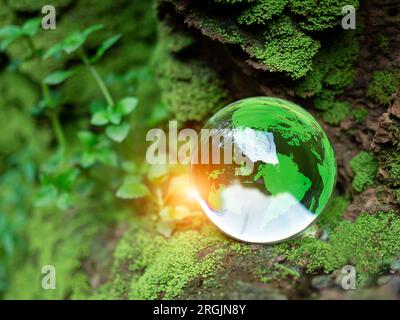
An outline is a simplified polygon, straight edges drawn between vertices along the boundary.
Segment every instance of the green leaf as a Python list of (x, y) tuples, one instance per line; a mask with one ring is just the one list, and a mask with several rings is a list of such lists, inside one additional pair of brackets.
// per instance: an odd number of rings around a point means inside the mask
[(12, 233), (11, 232), (3, 235), (2, 240), (2, 244), (5, 250), (6, 255), (8, 256), (12, 256), (14, 253), (14, 242), (12, 237)]
[(104, 102), (95, 100), (93, 102), (92, 100), (89, 106), (90, 112), (93, 114), (98, 111), (106, 109), (107, 105)]
[(0, 42), (0, 51), (4, 51), (14, 40), (15, 39), (9, 39), (1, 41)]
[(115, 152), (112, 150), (108, 148), (102, 148), (101, 150), (97, 151), (96, 156), (99, 162), (112, 167), (117, 167), (118, 163), (118, 158)]
[(108, 137), (115, 141), (120, 143), (121, 142), (126, 138), (130, 130), (130, 126), (128, 124), (124, 123), (125, 124), (117, 125), (109, 125), (106, 129), (106, 133)]
[(107, 111), (108, 113), (108, 118), (111, 123), (115, 125), (119, 125), (121, 123), (122, 117), (122, 113), (116, 108), (112, 107), (108, 107)]
[(21, 29), (22, 34), (28, 36), (32, 37), (33, 36), (37, 33), (41, 25), (42, 18), (34, 18), (29, 20), (24, 23)]
[(55, 56), (60, 55), (63, 49), (63, 44), (64, 43), (60, 42), (51, 47), (46, 52), (43, 56), (43, 59), (47, 59), (47, 58)]
[(64, 191), (69, 191), (77, 179), (79, 175), (79, 170), (75, 169), (67, 169), (65, 170), (55, 177), (54, 182), (53, 182), (59, 191), (61, 190)]
[(70, 54), (82, 47), (86, 39), (86, 37), (83, 33), (79, 32), (74, 32), (62, 41), (62, 50), (68, 54)]
[(157, 228), (158, 232), (162, 234), (163, 235), (168, 238), (172, 235), (174, 229), (174, 225), (173, 223), (163, 222), (165, 221), (161, 221), (157, 223)]
[(62, 193), (57, 199), (56, 203), (57, 207), (61, 210), (66, 210), (71, 208), (73, 204), (72, 195), (69, 193)]
[(160, 210), (159, 215), (162, 221), (165, 222), (173, 221), (174, 219), (174, 208), (171, 206), (165, 206)]
[(157, 104), (153, 109), (149, 117), (147, 117), (147, 125), (150, 127), (154, 127), (162, 121), (168, 119), (169, 115), (167, 110), (163, 104)]
[(49, 85), (56, 85), (60, 84), (70, 77), (73, 73), (73, 71), (63, 70), (59, 70), (47, 76), (44, 80), (45, 83)]
[(122, 163), (122, 169), (126, 172), (131, 174), (137, 172), (138, 169), (136, 163), (132, 161), (126, 161)]
[(138, 99), (135, 97), (128, 97), (119, 101), (116, 107), (117, 110), (124, 115), (127, 115), (131, 113), (136, 107), (138, 103)]
[(98, 61), (104, 54), (107, 50), (111, 48), (114, 44), (118, 42), (122, 35), (120, 34), (113, 36), (105, 40), (98, 48), (95, 55), (91, 58), (91, 62), (94, 63)]
[(90, 151), (86, 151), (81, 154), (79, 161), (80, 165), (84, 168), (88, 168), (92, 166), (96, 161), (96, 154)]
[(94, 25), (93, 25), (85, 29), (82, 33), (82, 34), (85, 38), (85, 39), (92, 33), (96, 31), (98, 31), (104, 28), (104, 25), (102, 24), (96, 24)]
[(130, 182), (126, 182), (117, 190), (116, 195), (118, 198), (125, 199), (134, 199), (144, 197), (150, 194), (149, 190), (146, 185), (140, 182), (134, 181), (133, 182), (129, 181)]
[(82, 144), (86, 146), (87, 147), (91, 147), (97, 144), (97, 138), (95, 134), (89, 131), (85, 131), (87, 130), (83, 131), (79, 131), (78, 134), (78, 138)]
[(52, 185), (48, 185), (46, 186), (42, 186), (39, 191), (36, 197), (34, 204), (37, 207), (41, 207), (48, 206), (54, 203), (57, 199), (58, 192), (57, 191), (56, 187)]
[(148, 169), (147, 175), (148, 179), (154, 183), (157, 181), (155, 180), (159, 180), (164, 178), (169, 174), (168, 165), (164, 164), (157, 164), (153, 165), (150, 165), (150, 167)]
[(43, 58), (46, 59), (52, 56), (59, 55), (63, 51), (68, 54), (70, 54), (82, 47), (86, 40), (89, 35), (94, 32), (103, 28), (103, 25), (98, 24), (90, 27), (81, 32), (77, 31), (72, 33), (63, 40), (52, 47), (44, 54)]
[(6, 26), (1, 29), (0, 30), (0, 39), (4, 39), (11, 38), (15, 39), (17, 37), (21, 35), (21, 28), (17, 26), (13, 25), (8, 25), (10, 26)]
[(99, 126), (103, 126), (109, 123), (109, 115), (107, 111), (105, 110), (101, 110), (94, 113), (91, 119), (91, 124), (94, 125)]
[(19, 37), (21, 36), (21, 31), (20, 27), (12, 25), (0, 29), (0, 39), (3, 39), (0, 43), (0, 50), (3, 51), (15, 40)]

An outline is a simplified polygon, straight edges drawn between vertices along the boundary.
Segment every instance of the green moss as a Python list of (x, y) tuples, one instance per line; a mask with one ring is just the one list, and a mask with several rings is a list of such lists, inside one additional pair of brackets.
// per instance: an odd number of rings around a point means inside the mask
[(287, 259), (296, 265), (306, 268), (306, 272), (314, 272), (321, 270), (328, 273), (336, 270), (340, 270), (345, 264), (352, 264), (356, 269), (358, 283), (362, 284), (366, 282), (368, 278), (381, 272), (385, 265), (390, 262), (392, 258), (398, 255), (400, 248), (400, 238), (397, 236), (400, 231), (400, 218), (392, 212), (386, 213), (381, 212), (374, 215), (363, 214), (353, 223), (346, 221), (341, 222), (332, 235), (330, 242), (324, 242), (320, 240), (312, 238), (307, 238), (290, 242), (281, 245), (277, 248), (280, 253), (285, 255)]
[(368, 110), (364, 108), (355, 108), (351, 110), (351, 113), (355, 121), (359, 123), (362, 123), (365, 119), (368, 113)]
[(387, 52), (389, 50), (390, 44), (390, 39), (387, 37), (381, 34), (378, 34), (377, 39), (379, 48), (384, 52)]
[(184, 122), (190, 120), (195, 120), (199, 121), (204, 119), (207, 115), (211, 114), (225, 105), (228, 100), (228, 94), (223, 87), (223, 83), (212, 69), (207, 67), (196, 61), (187, 63), (172, 62), (166, 65), (166, 70), (168, 77), (161, 80), (161, 87), (164, 89), (163, 94), (164, 101), (168, 108), (175, 116), (178, 121)]
[(224, 19), (219, 19), (216, 17), (211, 17), (200, 15), (195, 18), (197, 18), (195, 26), (202, 29), (203, 33), (213, 39), (216, 39), (224, 43), (231, 44), (235, 44), (243, 46), (245, 44), (248, 34), (242, 31), (239, 25), (232, 18)]
[(397, 90), (400, 85), (400, 77), (398, 72), (388, 71), (375, 71), (372, 76), (372, 80), (368, 87), (367, 95), (375, 100), (375, 101), (384, 105), (390, 105), (391, 101), (391, 97), (393, 93)]
[(377, 171), (377, 162), (373, 154), (369, 152), (362, 151), (357, 155), (350, 161), (350, 165), (354, 173), (354, 176), (352, 184), (354, 189), (358, 192), (362, 192), (363, 191), (374, 183)]
[(193, 44), (194, 40), (191, 36), (183, 31), (175, 31), (165, 23), (161, 22), (160, 21), (158, 30), (159, 34), (159, 38), (161, 38), (166, 49), (170, 52), (175, 53), (179, 52)]
[(346, 102), (332, 102), (331, 107), (323, 113), (323, 120), (327, 123), (332, 125), (336, 125), (340, 124), (343, 120), (347, 118), (350, 113), (350, 104)]
[(395, 199), (398, 204), (400, 204), (400, 189), (396, 189), (394, 190), (393, 191), (393, 192)]
[(395, 117), (389, 116), (390, 121), (385, 129), (386, 129), (388, 134), (391, 142), (399, 151), (400, 147), (400, 120)]
[[(352, 82), (353, 73), (352, 68), (358, 53), (358, 44), (353, 31), (337, 32), (328, 34), (329, 40), (323, 41), (322, 50), (319, 54), (320, 42), (316, 33), (309, 34), (315, 31), (333, 27), (340, 22), (342, 15), (341, 10), (343, 5), (353, 5), (358, 8), (359, 0), (353, 0), (349, 2), (329, 0), (316, 6), (314, 1), (294, 1), (278, 0), (270, 1), (256, 0), (250, 3), (243, 1), (217, 1), (231, 6), (225, 15), (225, 11), (210, 2), (208, 10), (194, 1), (184, 7), (179, 5), (178, 1), (171, 1), (178, 12), (185, 15), (189, 24), (201, 30), (202, 34), (225, 44), (231, 44), (239, 46), (245, 53), (249, 55), (251, 64), (264, 71), (281, 72), (295, 80), (302, 79), (296, 85), (296, 93), (303, 97), (319, 94), (324, 97), (336, 95)], [(248, 28), (252, 25), (265, 25), (266, 32), (261, 28)], [(284, 9), (288, 6), (292, 13)], [(232, 5), (237, 2), (244, 2), (240, 4)]]
[(178, 58), (177, 54), (192, 44), (193, 39), (184, 33), (173, 31), (166, 23), (161, 23), (159, 27), (159, 42), (153, 56), (152, 64), (155, 70), (157, 81), (160, 88), (163, 103), (175, 119), (181, 122), (191, 121), (192, 120), (201, 121), (208, 115), (222, 107), (228, 102), (228, 94), (222, 81), (216, 71), (200, 61), (196, 59), (187, 60)]
[(388, 150), (390, 151), (383, 152), (380, 156), (380, 166), (386, 173), (384, 176), (384, 182), (390, 186), (395, 187), (399, 187), (400, 185), (400, 153), (396, 150)]
[(158, 82), (162, 90), (162, 98), (167, 108), (178, 121), (183, 122), (191, 120), (201, 121), (208, 115), (217, 110), (226, 104), (228, 100), (228, 96), (227, 92), (223, 87), (223, 83), (218, 76), (216, 72), (207, 66), (200, 62), (195, 60), (189, 61), (180, 61), (169, 55), (165, 56), (157, 62), (157, 70)]
[(231, 251), (237, 254), (245, 255), (246, 254), (250, 252), (250, 250), (249, 245), (242, 243), (236, 242), (232, 242), (229, 248), (230, 248)]
[(194, 231), (180, 232), (168, 239), (148, 231), (135, 229), (127, 232), (116, 248), (114, 256), (115, 260), (113, 268), (114, 276), (108, 288), (111, 294), (111, 298), (127, 297), (131, 299), (169, 299), (179, 296), (187, 285), (197, 277), (205, 278), (215, 273), (221, 262), (221, 258), (226, 254), (227, 250), (224, 246), (227, 242), (217, 233), (205, 231), (201, 233)]
[(331, 201), (328, 206), (319, 219), (318, 224), (321, 228), (330, 232), (336, 227), (343, 218), (343, 215), (349, 204), (349, 200), (345, 197), (341, 196), (336, 196)]
[(323, 111), (323, 120), (327, 123), (333, 125), (337, 125), (351, 114), (350, 108), (350, 104), (347, 102), (337, 101), (329, 99), (314, 98), (314, 104), (315, 108)]
[(283, 264), (275, 263), (270, 267), (260, 267), (257, 271), (256, 269), (256, 273), (261, 283), (270, 283), (274, 281), (278, 282), (296, 280), (300, 277), (300, 273), (296, 270)]
[(258, 24), (265, 24), (274, 16), (281, 14), (284, 8), (288, 2), (288, 0), (274, 0), (272, 1), (256, 0), (254, 4), (253, 4), (248, 8), (244, 10), (238, 18), (238, 22), (245, 25)]
[(269, 24), (267, 30), (264, 35), (265, 42), (264, 46), (255, 46), (249, 49), (250, 54), (265, 65), (268, 70), (274, 72), (283, 72), (289, 75), (294, 79), (300, 78), (312, 69), (312, 62), (320, 46), (319, 43), (303, 33), (299, 30), (291, 19), (286, 16)]
[(333, 0), (327, 0), (316, 3), (314, 0), (292, 0), (290, 3), (290, 8), (293, 13), (302, 16), (306, 19), (300, 22), (300, 26), (304, 29), (310, 31), (318, 31), (333, 27), (338, 24), (343, 16), (342, 13), (342, 8), (346, 5), (352, 5), (357, 9), (359, 5), (359, 0), (338, 0), (340, 1)]
[(308, 272), (313, 272), (317, 270), (322, 270), (326, 272), (331, 272), (338, 267), (337, 257), (332, 255), (332, 246), (328, 243), (319, 240), (314, 238), (306, 238), (282, 244), (277, 247), (278, 253), (285, 255), (288, 260), (296, 265), (304, 268)]
[[(52, 212), (46, 213), (36, 210), (29, 220), (26, 233), (29, 246), (29, 256), (19, 268), (16, 268), (11, 278), (10, 286), (6, 294), (6, 299), (60, 299), (71, 298), (72, 296), (81, 297), (90, 293), (81, 291), (89, 288), (87, 276), (81, 270), (81, 260), (88, 255), (88, 248), (89, 242), (98, 226), (93, 224), (88, 223), (89, 215), (82, 215), (68, 219), (59, 213)], [(41, 270), (44, 265), (51, 265), (55, 267), (56, 271), (56, 290), (43, 290), (41, 283), (42, 275)]]
[(161, 249), (153, 258), (150, 264), (146, 264), (145, 271), (141, 277), (132, 281), (131, 286), (131, 291), (129, 297), (133, 299), (156, 299), (161, 297), (168, 299), (178, 296), (189, 282), (197, 276), (204, 277), (214, 272), (220, 258), (219, 256), (212, 253), (200, 258), (198, 256), (199, 250), (204, 249), (213, 244), (212, 238), (205, 241), (200, 236), (194, 232), (186, 232), (172, 239), (164, 244)]
[(314, 60), (313, 67), (304, 78), (297, 82), (295, 90), (298, 95), (302, 97), (309, 97), (315, 95), (323, 99), (333, 100), (334, 97), (339, 94), (348, 86), (353, 82), (353, 65), (358, 58), (359, 47), (355, 32), (347, 31), (343, 34), (338, 34), (328, 41), (322, 43), (322, 48)]
[(400, 239), (398, 236), (400, 229), (400, 220), (398, 216), (393, 213), (379, 213), (375, 215), (361, 215), (355, 223), (345, 222), (341, 223), (332, 238), (331, 244), (336, 254), (347, 258), (350, 263), (355, 265), (357, 271), (360, 275), (359, 281), (363, 282), (369, 275), (378, 274), (382, 269), (391, 259), (399, 254), (400, 246)]

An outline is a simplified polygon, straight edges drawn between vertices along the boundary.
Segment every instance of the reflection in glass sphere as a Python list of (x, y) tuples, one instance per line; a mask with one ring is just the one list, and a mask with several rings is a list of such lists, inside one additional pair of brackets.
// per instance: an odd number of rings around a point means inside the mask
[(198, 150), (192, 158), (191, 177), (200, 205), (211, 220), (224, 232), (232, 237), (243, 241), (257, 243), (271, 243), (284, 240), (297, 234), (311, 225), (325, 208), (333, 192), (336, 176), (336, 165), (333, 149), (325, 133), (312, 115), (294, 103), (276, 98), (256, 97), (238, 101), (227, 106), (215, 114), (206, 124), (201, 133)]

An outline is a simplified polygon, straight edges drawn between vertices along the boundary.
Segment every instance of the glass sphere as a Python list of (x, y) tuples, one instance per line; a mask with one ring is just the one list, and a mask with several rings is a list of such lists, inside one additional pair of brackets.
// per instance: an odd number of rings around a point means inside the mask
[(192, 158), (191, 169), (191, 180), (201, 207), (216, 226), (228, 235), (239, 240), (254, 243), (273, 243), (287, 239), (307, 229), (317, 218), (325, 208), (333, 192), (336, 178), (336, 163), (332, 146), (326, 134), (311, 114), (296, 104), (282, 99), (267, 97), (254, 97), (237, 101), (218, 111), (205, 125), (201, 132), (197, 149)]

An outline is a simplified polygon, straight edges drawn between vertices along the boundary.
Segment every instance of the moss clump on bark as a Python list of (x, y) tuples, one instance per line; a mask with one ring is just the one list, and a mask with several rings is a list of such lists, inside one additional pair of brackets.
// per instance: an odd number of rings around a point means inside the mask
[(264, 34), (264, 44), (261, 46), (255, 46), (249, 49), (250, 54), (254, 56), (258, 60), (265, 65), (267, 70), (275, 72), (283, 72), (288, 74), (294, 79), (299, 79), (312, 69), (312, 62), (314, 57), (317, 53), (320, 46), (319, 43), (308, 36), (298, 29), (293, 21), (288, 17), (282, 17), (268, 25), (267, 31)]
[(353, 66), (358, 56), (359, 46), (356, 34), (352, 30), (343, 34), (339, 33), (335, 34), (331, 40), (322, 43), (322, 48), (315, 58), (312, 70), (308, 72), (304, 78), (297, 82), (295, 92), (302, 97), (308, 97), (315, 96), (318, 98), (331, 100), (343, 91), (343, 89), (350, 85), (353, 80)]
[[(29, 245), (29, 254), (24, 263), (17, 271), (13, 273), (5, 298), (20, 299), (60, 299), (75, 298), (79, 299), (87, 297), (90, 293), (90, 288), (87, 275), (81, 270), (81, 262), (88, 254), (90, 240), (100, 225), (90, 223), (90, 216), (84, 215), (77, 216), (67, 219), (62, 215), (51, 212), (45, 212), (42, 210), (36, 210), (30, 218), (26, 234)], [(56, 286), (57, 290), (43, 290), (41, 283), (43, 275), (41, 272), (43, 267), (47, 265), (53, 265), (56, 271)]]
[(161, 69), (158, 69), (159, 84), (162, 90), (162, 98), (167, 108), (179, 122), (185, 122), (191, 120), (195, 120), (199, 121), (224, 106), (228, 98), (227, 92), (223, 89), (223, 83), (219, 78), (216, 72), (199, 61), (194, 60), (182, 62), (170, 57), (162, 61)]
[[(247, 4), (241, 1), (223, 1), (224, 5), (229, 6), (229, 14), (225, 15), (223, 10), (212, 10), (214, 5), (210, 4), (211, 8), (206, 10), (199, 4), (188, 2), (184, 0), (174, 0), (168, 2), (173, 4), (178, 12), (185, 15), (185, 22), (201, 30), (203, 34), (220, 42), (239, 46), (242, 50), (250, 56), (249, 63), (257, 65), (257, 68), (274, 72), (281, 72), (296, 80), (315, 69), (313, 65), (313, 58), (319, 56), (320, 42), (308, 31), (321, 31), (332, 27), (338, 22), (341, 15), (342, 2), (329, 1), (319, 5), (318, 14), (314, 14), (316, 8), (313, 2), (292, 1), (288, 4), (286, 0), (275, 0), (271, 2), (263, 1), (253, 1)], [(328, 77), (327, 82), (337, 87), (341, 85), (334, 82), (342, 82), (349, 83), (347, 74), (355, 59), (338, 62), (342, 59), (338, 59), (334, 62), (339, 64), (338, 69), (344, 69), (339, 76), (337, 73), (334, 80), (331, 70), (319, 70), (319, 75), (313, 74), (308, 84), (313, 81), (319, 83), (313, 85), (314, 93), (322, 89), (321, 81)], [(332, 51), (338, 48), (349, 47), (342, 45), (342, 38)], [(354, 0), (350, 3), (357, 7), (359, 0)], [(258, 26), (258, 28), (250, 29), (246, 25)], [(270, 30), (266, 32), (261, 31), (265, 26)], [(332, 44), (332, 40), (325, 46), (329, 48)], [(160, 3), (168, 1), (159, 0)], [(354, 48), (350, 47), (348, 51)]]
[(349, 103), (345, 102), (332, 102), (330, 108), (323, 113), (323, 120), (327, 123), (331, 125), (338, 125), (345, 119), (349, 116), (350, 112), (350, 107)]
[(342, 8), (347, 5), (352, 5), (357, 9), (359, 5), (359, 0), (338, 0), (340, 1), (332, 0), (328, 0), (316, 3), (312, 0), (291, 0), (290, 3), (290, 8), (293, 13), (300, 16), (304, 17), (304, 20), (300, 22), (300, 26), (306, 30), (311, 31), (319, 31), (327, 29), (337, 25), (339, 21), (342, 16)]
[(400, 73), (393, 71), (386, 71), (380, 70), (382, 71), (377, 71), (373, 73), (372, 80), (369, 86), (367, 91), (367, 95), (372, 98), (377, 102), (383, 105), (390, 105), (392, 96), (399, 87), (400, 85)]
[(361, 192), (374, 183), (378, 167), (377, 162), (373, 154), (369, 152), (363, 151), (350, 160), (350, 165), (354, 173), (354, 176), (352, 184), (354, 189), (358, 192)]
[(274, 281), (287, 281), (291, 283), (295, 282), (291, 280), (296, 280), (300, 278), (300, 274), (295, 268), (287, 266), (283, 264), (275, 263), (270, 267), (265, 267), (261, 266), (256, 272), (257, 275), (262, 283), (270, 283)]
[(400, 241), (398, 234), (400, 231), (400, 220), (398, 216), (392, 212), (380, 212), (373, 215), (362, 214), (354, 223), (346, 221), (341, 222), (333, 232), (328, 242), (326, 242), (313, 238), (307, 238), (290, 242), (278, 246), (278, 250), (287, 257), (287, 259), (296, 265), (304, 267), (306, 271), (311, 273), (320, 270), (329, 273), (335, 270), (339, 270), (348, 263), (354, 266), (358, 275), (357, 280), (359, 284), (365, 284), (369, 279), (372, 276), (380, 273), (384, 264), (388, 265), (397, 255), (400, 249)]
[(180, 59), (174, 55), (182, 51), (192, 44), (192, 39), (188, 36), (182, 33), (175, 33), (166, 24), (161, 24), (159, 31), (159, 43), (154, 56), (153, 61), (156, 71), (157, 80), (162, 92), (162, 100), (166, 106), (167, 110), (171, 112), (173, 118), (181, 122), (192, 121), (190, 120), (200, 121), (223, 106), (228, 102), (228, 93), (224, 86), (224, 84), (215, 70), (198, 60), (194, 59)]
[(398, 151), (394, 149), (387, 151), (383, 152), (380, 156), (380, 163), (381, 167), (385, 173), (383, 176), (383, 182), (388, 185), (392, 187), (400, 187), (400, 155)]
[(252, 3), (250, 7), (245, 9), (238, 18), (238, 23), (246, 25), (259, 24), (263, 25), (267, 23), (272, 17), (281, 14), (288, 2), (288, 0), (275, 0), (271, 1), (257, 0)]
[(207, 228), (200, 231), (182, 231), (167, 239), (150, 231), (139, 230), (135, 228), (127, 232), (119, 243), (114, 254), (113, 276), (110, 282), (103, 287), (97, 297), (114, 299), (126, 297), (132, 299), (169, 299), (179, 297), (187, 285), (197, 277), (204, 279), (214, 274), (221, 265), (222, 259), (229, 248), (229, 242), (216, 232)]

